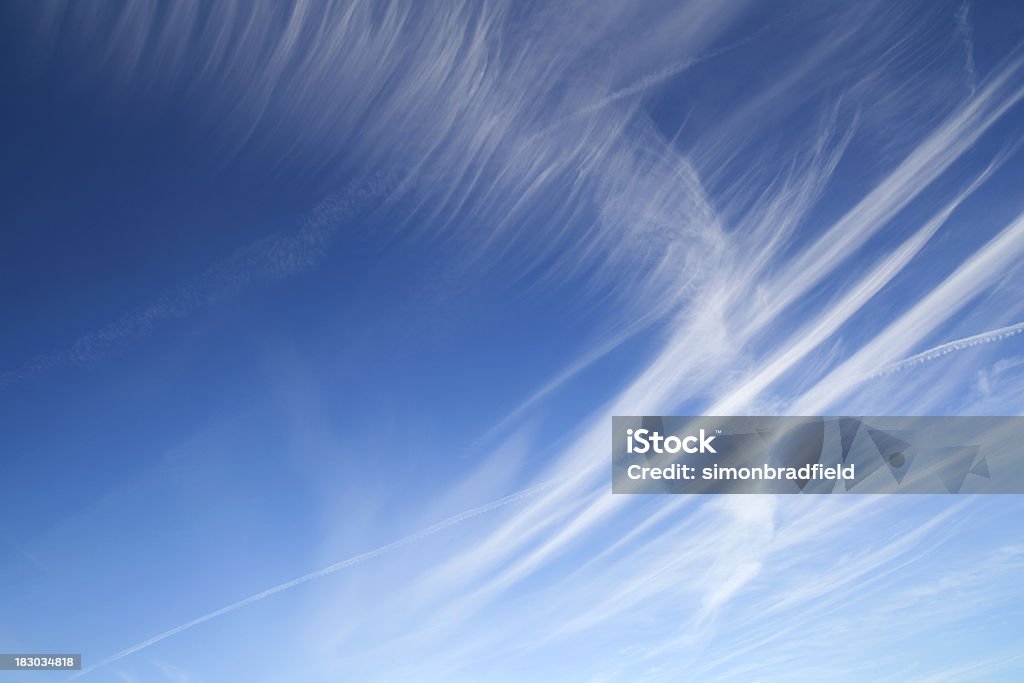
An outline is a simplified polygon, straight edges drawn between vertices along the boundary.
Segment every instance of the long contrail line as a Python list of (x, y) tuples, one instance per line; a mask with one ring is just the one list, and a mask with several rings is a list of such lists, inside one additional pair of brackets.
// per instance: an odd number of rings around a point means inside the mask
[(399, 549), (442, 531), (464, 521), (513, 503), (535, 494), (553, 485), (554, 481), (548, 481), (474, 508), (458, 513), (420, 531), (378, 548), (352, 557), (270, 588), (203, 615), (188, 622), (168, 630), (130, 647), (76, 673), (65, 680), (69, 681), (79, 678), (171, 637), (204, 623), (299, 585), (331, 574)]
[(871, 379), (896, 373), (922, 363), (930, 361), (953, 352), (980, 345), (999, 341), (1024, 332), (1024, 321), (1015, 324), (955, 340), (942, 344), (884, 367), (869, 375), (864, 379)]

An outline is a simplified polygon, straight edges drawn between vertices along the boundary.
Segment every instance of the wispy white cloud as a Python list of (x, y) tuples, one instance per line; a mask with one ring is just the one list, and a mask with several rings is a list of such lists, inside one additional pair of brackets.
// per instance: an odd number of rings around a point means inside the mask
[(964, 58), (964, 69), (966, 73), (970, 90), (972, 94), (977, 90), (978, 79), (974, 55), (974, 45), (973, 28), (970, 18), (970, 3), (966, 1), (960, 6), (956, 14), (957, 30), (963, 42)]
[(1024, 248), (1024, 216), (1023, 214), (966, 261), (953, 273), (906, 312), (884, 328), (880, 333), (803, 395), (793, 408), (796, 414), (813, 414), (822, 412), (838, 400), (856, 384), (859, 378), (875, 369), (886, 365), (905, 353), (941, 323), (947, 320), (986, 288), (996, 283), (1006, 268), (1015, 264)]

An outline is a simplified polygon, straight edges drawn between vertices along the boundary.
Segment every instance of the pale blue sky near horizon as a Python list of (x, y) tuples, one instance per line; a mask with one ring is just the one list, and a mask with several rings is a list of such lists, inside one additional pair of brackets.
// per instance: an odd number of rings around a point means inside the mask
[[(612, 497), (607, 444), (611, 414), (1021, 415), (1024, 401), (1024, 8), (1016, 2), (443, 2), (90, 2), (10, 2), (1, 7), (0, 297), (5, 322), (0, 344), (0, 652), (82, 652), (85, 682), (311, 681), (1008, 681), (1024, 677), (1024, 500), (1017, 496)], [(0, 681), (69, 681), (68, 672), (0, 673)]]

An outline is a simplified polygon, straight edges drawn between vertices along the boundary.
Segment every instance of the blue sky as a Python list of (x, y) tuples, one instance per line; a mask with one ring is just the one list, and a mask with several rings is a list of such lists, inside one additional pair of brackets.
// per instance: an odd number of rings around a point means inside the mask
[[(212, 3), (14, 2), (0, 8), (2, 164), (0, 411), (0, 642), (5, 652), (82, 652), (85, 681), (921, 681), (1006, 681), (1024, 677), (1024, 505), (1017, 496), (700, 497), (610, 495), (608, 437), (611, 414), (1019, 415), (1024, 404), (1024, 50), (1024, 12), (1017, 2), (449, 2), (225, 2)], [(68, 673), (31, 673), (31, 680), (68, 680)]]

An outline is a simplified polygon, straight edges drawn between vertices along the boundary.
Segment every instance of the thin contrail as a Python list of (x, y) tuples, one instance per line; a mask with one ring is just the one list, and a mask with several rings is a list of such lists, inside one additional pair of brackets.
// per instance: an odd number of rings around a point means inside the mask
[(533, 495), (553, 485), (554, 481), (547, 481), (477, 507), (458, 513), (420, 531), (378, 548), (349, 558), (326, 567), (267, 589), (218, 609), (138, 643), (76, 673), (65, 680), (70, 681), (81, 677), (194, 627), (304, 583), (317, 579), (399, 549), (442, 531), (454, 525)]
[(0, 372), (0, 389), (28, 380), (54, 368), (82, 366), (109, 356), (131, 341), (152, 332), (160, 323), (182, 319), (242, 294), (250, 287), (277, 282), (316, 268), (327, 258), (330, 245), (345, 221), (387, 195), (397, 183), (394, 177), (382, 174), (369, 177), (339, 194), (330, 195), (313, 208), (299, 229), (258, 239), (241, 247), (203, 272), (166, 291), (154, 300), (79, 338), (66, 348), (37, 355), (20, 368)]
[(1024, 321), (1015, 324), (966, 337), (945, 343), (889, 365), (865, 377), (867, 380), (900, 372), (913, 366), (933, 360), (953, 352), (980, 345), (999, 341), (1024, 332)]
[(678, 61), (648, 74), (628, 85), (608, 94), (597, 101), (585, 106), (578, 110), (551, 124), (533, 136), (547, 133), (568, 122), (595, 112), (625, 98), (645, 92), (652, 87), (684, 72), (697, 65), (728, 53), (751, 42), (770, 28), (766, 25), (749, 36), (722, 47), (697, 56)]

